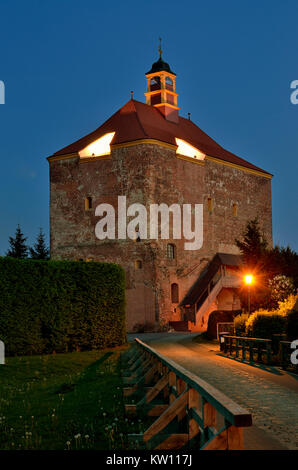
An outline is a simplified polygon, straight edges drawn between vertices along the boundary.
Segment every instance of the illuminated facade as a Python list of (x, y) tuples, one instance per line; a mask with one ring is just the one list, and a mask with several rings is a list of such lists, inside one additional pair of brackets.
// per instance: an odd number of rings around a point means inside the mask
[[(147, 84), (146, 103), (131, 99), (104, 123), (94, 131), (49, 157), (50, 177), (51, 258), (56, 259), (66, 259), (113, 262), (122, 265), (126, 273), (127, 325), (129, 331), (140, 325), (159, 325), (170, 321), (185, 322), (178, 325), (199, 331), (206, 329), (209, 314), (213, 309), (236, 310), (240, 307), (237, 291), (239, 284), (237, 279), (238, 253), (234, 240), (240, 236), (248, 220), (259, 216), (262, 229), (270, 244), (271, 238), (271, 174), (224, 149), (190, 120), (179, 115), (178, 96), (176, 89), (176, 75), (162, 58), (160, 50), (160, 56), (146, 75)], [(185, 239), (174, 239), (171, 232), (169, 239), (142, 239), (138, 233), (134, 240), (118, 234), (115, 240), (99, 240), (94, 233), (99, 219), (95, 210), (102, 202), (117, 207), (119, 196), (126, 196), (127, 207), (137, 203), (147, 206), (151, 204), (203, 204), (203, 246), (198, 250), (188, 251), (184, 249)]]

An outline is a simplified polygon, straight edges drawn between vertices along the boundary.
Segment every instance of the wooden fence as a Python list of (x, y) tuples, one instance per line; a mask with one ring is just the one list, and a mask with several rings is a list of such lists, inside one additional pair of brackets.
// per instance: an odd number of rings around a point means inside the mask
[(123, 381), (126, 386), (123, 390), (124, 396), (127, 400), (138, 397), (136, 404), (132, 403), (124, 405), (128, 414), (136, 414), (152, 421), (144, 433), (129, 435), (129, 439), (134, 445), (137, 441), (140, 448), (155, 449), (180, 449), (185, 447), (194, 449), (211, 450), (243, 449), (243, 428), (252, 425), (252, 418), (251, 414), (222, 393), (197, 376), (161, 354), (137, 338), (135, 344), (125, 362), (126, 369), (123, 373)]
[[(221, 349), (225, 354), (234, 355), (237, 359), (241, 353), (241, 359), (244, 360), (248, 359), (251, 362), (259, 362), (269, 364), (271, 363), (272, 353), (272, 341), (269, 339), (254, 338), (235, 336), (225, 335), (224, 340), (221, 344)], [(246, 357), (248, 352), (248, 358)], [(264, 360), (266, 357), (266, 361)]]
[(228, 333), (229, 335), (233, 335), (235, 331), (234, 324), (234, 322), (218, 322), (217, 325), (217, 340), (219, 340), (219, 335), (224, 332)]

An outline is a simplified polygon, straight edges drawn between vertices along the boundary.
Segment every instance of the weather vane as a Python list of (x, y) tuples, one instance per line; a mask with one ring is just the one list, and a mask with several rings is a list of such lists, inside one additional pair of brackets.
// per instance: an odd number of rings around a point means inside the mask
[(159, 39), (159, 45), (158, 50), (160, 55), (160, 59), (162, 55), (162, 51), (161, 44), (162, 39), (160, 36)]

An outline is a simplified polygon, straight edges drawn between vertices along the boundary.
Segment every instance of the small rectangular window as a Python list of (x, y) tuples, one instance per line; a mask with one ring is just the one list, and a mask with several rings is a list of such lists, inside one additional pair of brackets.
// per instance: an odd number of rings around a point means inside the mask
[(175, 250), (176, 252), (175, 247), (175, 245), (173, 244), (168, 244), (167, 247), (167, 258), (170, 259), (175, 259), (175, 254), (176, 256)]
[(89, 210), (92, 209), (92, 198), (90, 197), (86, 197), (85, 200), (85, 210)]
[(238, 206), (235, 202), (233, 205), (233, 216), (236, 217), (237, 215), (238, 210)]

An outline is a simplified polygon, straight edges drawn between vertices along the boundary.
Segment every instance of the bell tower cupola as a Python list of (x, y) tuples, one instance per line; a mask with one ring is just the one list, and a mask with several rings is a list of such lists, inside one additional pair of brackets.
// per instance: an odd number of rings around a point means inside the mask
[(147, 79), (147, 92), (145, 93), (146, 99), (146, 103), (159, 109), (159, 110), (167, 120), (178, 123), (178, 116), (177, 97), (178, 95), (175, 90), (175, 86), (176, 74), (171, 69), (168, 63), (164, 62), (162, 58), (161, 40), (160, 38), (159, 53), (160, 56), (158, 61), (153, 64), (150, 71), (145, 74)]

